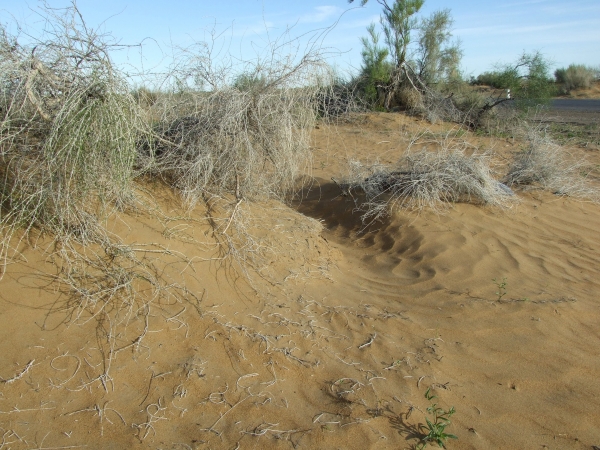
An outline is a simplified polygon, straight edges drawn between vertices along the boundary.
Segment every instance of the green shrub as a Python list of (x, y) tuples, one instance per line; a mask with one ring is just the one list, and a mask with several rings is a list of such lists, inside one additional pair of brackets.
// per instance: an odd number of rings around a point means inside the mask
[(509, 88), (510, 84), (509, 79), (505, 73), (497, 71), (493, 71), (489, 72), (485, 72), (479, 75), (470, 82), (474, 85), (478, 85), (489, 86), (498, 89), (505, 89)]
[(590, 88), (596, 76), (596, 71), (592, 68), (584, 65), (572, 64), (565, 68), (559, 68), (554, 73), (556, 81), (562, 85), (563, 90), (567, 93), (574, 89), (586, 89)]

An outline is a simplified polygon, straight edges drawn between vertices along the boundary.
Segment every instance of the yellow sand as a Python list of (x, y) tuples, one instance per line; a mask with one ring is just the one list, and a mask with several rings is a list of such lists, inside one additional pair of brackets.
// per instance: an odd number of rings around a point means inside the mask
[[(520, 202), (507, 211), (460, 203), (441, 215), (426, 210), (419, 215), (400, 212), (364, 230), (351, 198), (342, 196), (330, 177), (340, 177), (350, 158), (391, 163), (402, 153), (415, 132), (428, 124), (403, 115), (378, 114), (336, 126), (321, 125), (315, 131), (311, 189), (291, 208), (275, 202), (243, 206), (239, 213), (249, 213), (248, 232), (257, 237), (260, 272), (248, 271), (251, 283), (220, 253), (201, 207), (186, 218), (173, 194), (154, 190), (164, 216), (139, 210), (115, 217), (108, 225), (167, 286), (153, 298), (150, 284), (140, 277), (132, 282), (140, 291), (127, 322), (107, 324), (108, 317), (128, 308), (115, 299), (93, 318), (59, 279), (66, 277), (54, 246), (44, 237), (21, 243), (22, 255), (9, 265), (0, 286), (0, 449), (84, 448), (99, 449), (145, 448), (166, 449), (304, 448), (401, 449), (418, 445), (426, 415), (425, 391), (430, 387), (442, 409), (457, 408), (447, 431), (459, 437), (446, 443), (449, 449), (588, 449), (600, 444), (600, 206), (539, 191), (519, 194)], [(481, 151), (493, 147), (499, 163), (521, 147), (517, 140), (472, 138)], [(429, 126), (432, 133), (443, 133), (450, 125)], [(587, 150), (587, 156), (598, 165), (598, 150)]]

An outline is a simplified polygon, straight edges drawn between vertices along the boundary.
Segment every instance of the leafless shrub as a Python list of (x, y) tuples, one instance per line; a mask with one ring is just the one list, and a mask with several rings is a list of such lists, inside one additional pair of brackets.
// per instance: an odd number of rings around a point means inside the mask
[(172, 87), (170, 93), (154, 104), (152, 115), (158, 118), (155, 128), (157, 136), (146, 155), (149, 159), (146, 164), (155, 174), (159, 174), (180, 191), (187, 205), (192, 206), (203, 197), (235, 195), (236, 199), (281, 198), (293, 185), (296, 177), (309, 159), (309, 136), (316, 119), (317, 96), (323, 76), (323, 65), (317, 50), (312, 50), (300, 57), (280, 54), (279, 44), (272, 46), (268, 57), (243, 66), (236, 78), (229, 75), (235, 69), (232, 62), (215, 62), (210, 45), (199, 44), (184, 51), (163, 83)]
[(358, 83), (358, 79), (347, 81), (333, 77), (331, 83), (324, 83), (316, 96), (316, 103), (318, 115), (320, 119), (326, 122), (337, 123), (341, 121), (349, 121), (352, 114), (366, 111), (368, 108), (360, 99), (358, 93), (359, 88)]
[(598, 188), (592, 185), (586, 177), (587, 169), (587, 164), (585, 160), (575, 158), (564, 148), (553, 142), (544, 129), (528, 126), (525, 130), (524, 137), (528, 144), (527, 148), (517, 154), (505, 178), (505, 182), (511, 186), (531, 187), (536, 186), (549, 190), (559, 195), (565, 195), (597, 201), (600, 200)]
[(384, 217), (395, 209), (421, 210), (425, 208), (441, 211), (451, 203), (460, 202), (474, 202), (493, 206), (507, 207), (515, 200), (510, 189), (496, 181), (491, 174), (489, 154), (466, 154), (467, 146), (463, 141), (453, 141), (447, 137), (436, 143), (437, 149), (433, 151), (426, 150), (408, 151), (392, 167), (379, 164), (366, 166), (356, 160), (351, 163), (350, 174), (345, 184), (348, 193), (364, 194), (364, 201), (357, 202), (358, 209), (363, 212), (363, 222), (368, 222)]

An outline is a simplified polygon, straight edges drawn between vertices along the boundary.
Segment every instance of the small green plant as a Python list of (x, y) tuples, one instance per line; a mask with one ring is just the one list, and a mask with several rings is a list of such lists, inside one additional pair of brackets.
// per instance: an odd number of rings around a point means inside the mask
[(499, 301), (503, 298), (502, 297), (506, 295), (507, 291), (506, 287), (507, 283), (506, 278), (502, 278), (502, 281), (498, 281), (495, 277), (492, 281), (493, 281), (496, 286), (497, 286), (498, 290), (495, 294), (498, 296), (497, 300)]
[(446, 433), (445, 428), (451, 424), (450, 418), (455, 412), (454, 406), (446, 411), (433, 402), (437, 397), (430, 392), (430, 388), (428, 388), (425, 394), (425, 398), (432, 403), (427, 409), (428, 413), (433, 416), (433, 421), (426, 417), (427, 427), (422, 426), (427, 434), (422, 439), (421, 444), (416, 447), (419, 450), (424, 449), (428, 443), (433, 442), (437, 443), (439, 447), (445, 448), (445, 442), (448, 438), (453, 439), (459, 439), (455, 435)]

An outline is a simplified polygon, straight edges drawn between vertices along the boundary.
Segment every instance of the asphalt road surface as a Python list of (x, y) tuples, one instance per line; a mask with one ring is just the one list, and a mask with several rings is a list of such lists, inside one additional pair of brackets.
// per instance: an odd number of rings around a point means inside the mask
[(587, 111), (600, 112), (600, 99), (554, 99), (551, 103), (551, 109), (562, 111)]

